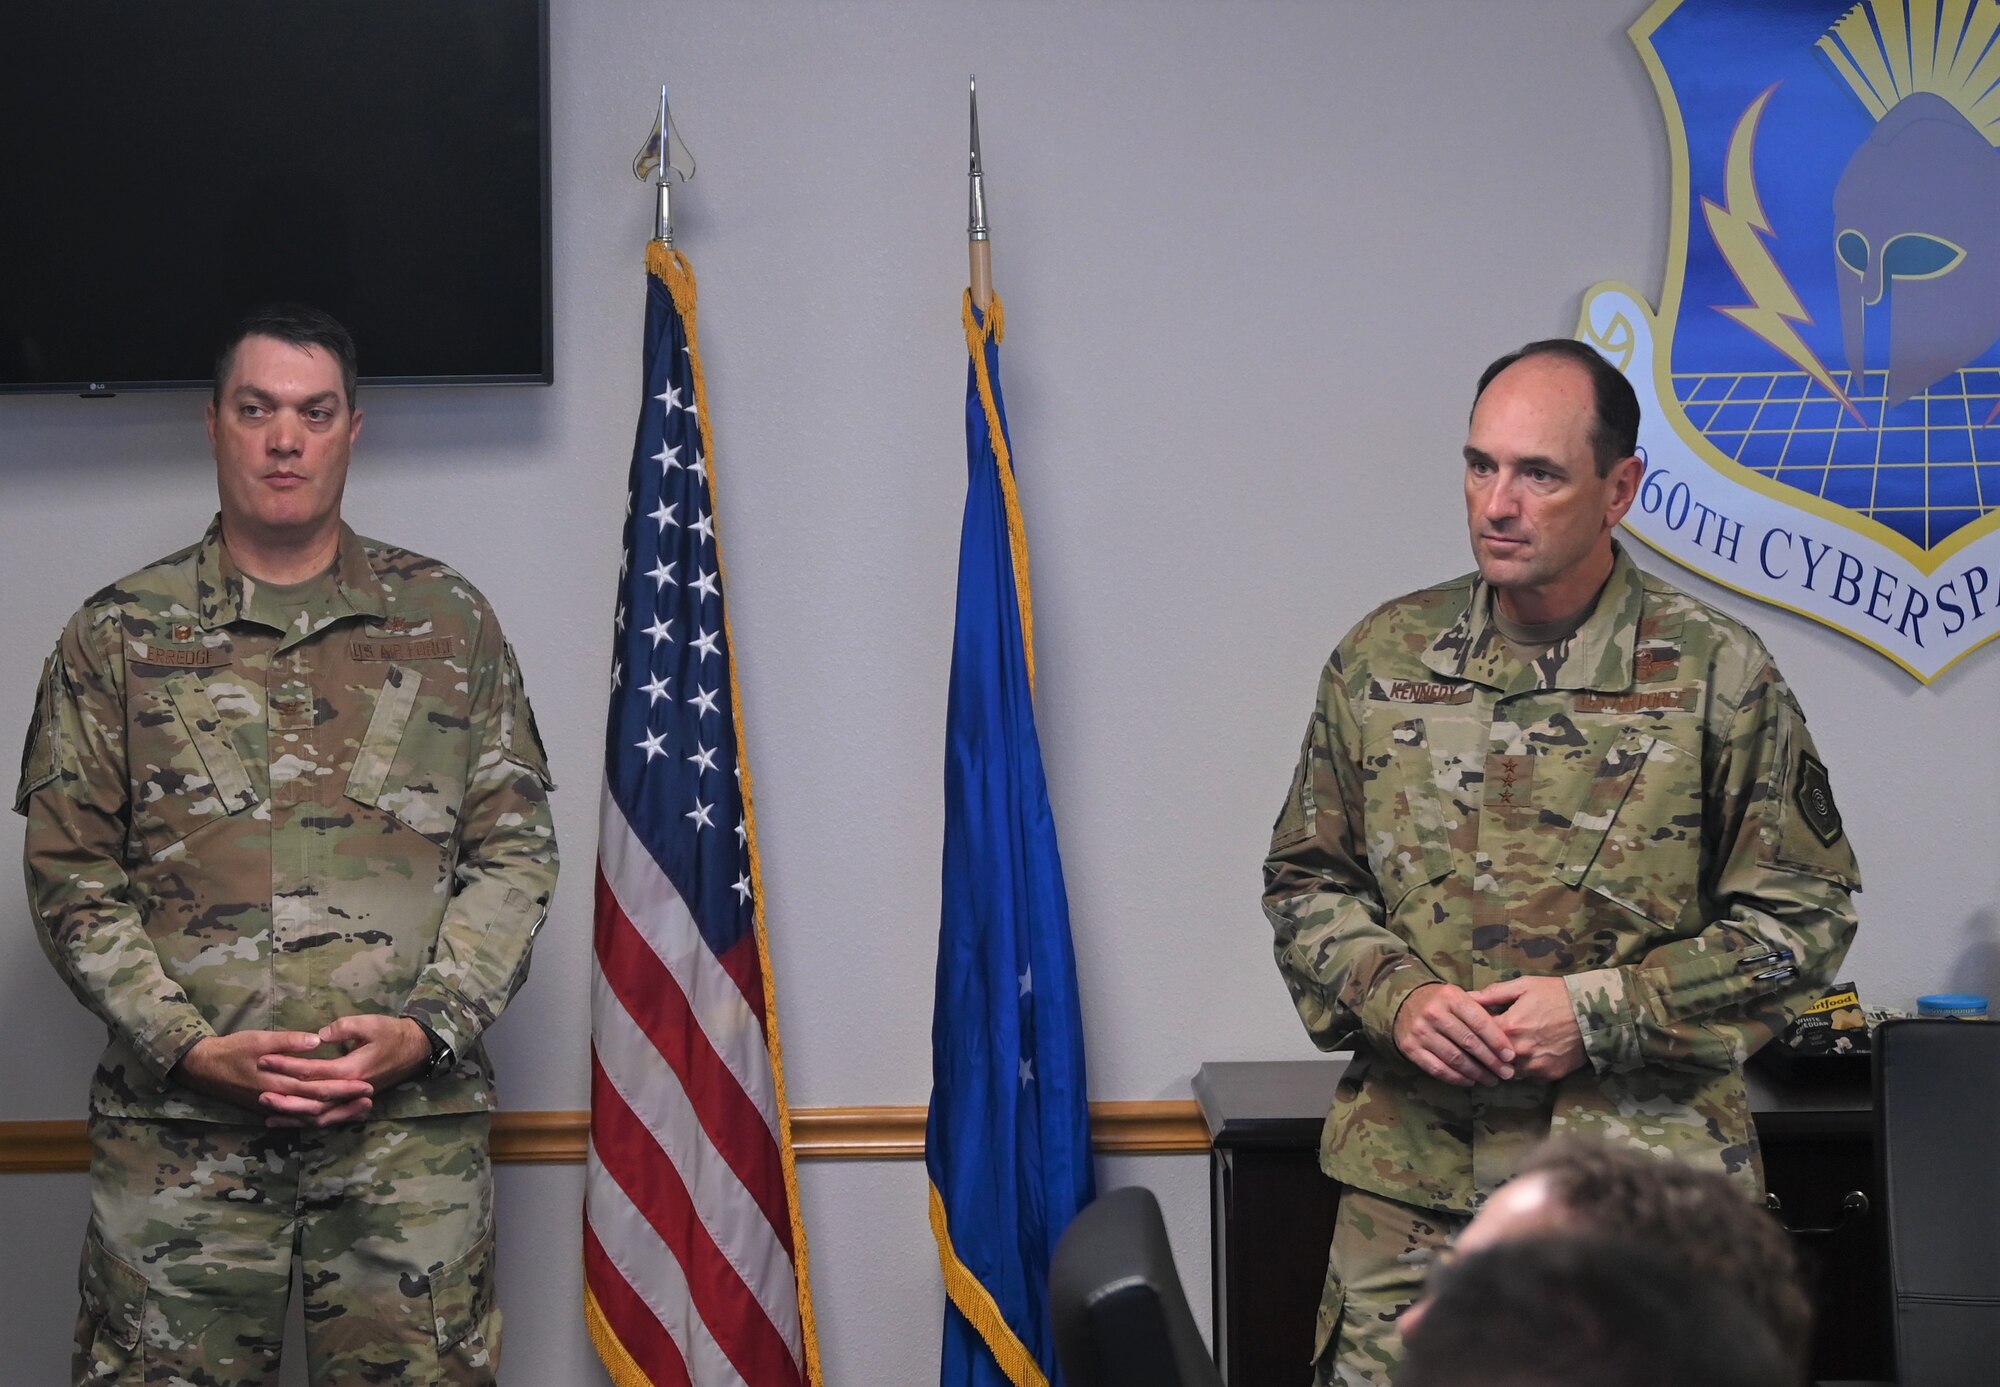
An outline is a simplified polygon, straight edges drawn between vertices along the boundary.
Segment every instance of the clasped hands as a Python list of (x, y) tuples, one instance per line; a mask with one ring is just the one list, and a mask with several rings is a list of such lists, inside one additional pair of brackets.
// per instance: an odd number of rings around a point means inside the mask
[(1447, 983), (1426, 984), (1406, 997), (1394, 1023), (1394, 1043), (1408, 1059), (1433, 1077), (1462, 1088), (1520, 1078), (1554, 1082), (1581, 1068), (1586, 1059), (1581, 1036), (1562, 977), (1521, 976), (1471, 992)]
[[(429, 1060), (430, 1042), (422, 1027), (407, 1017), (359, 1013), (336, 1021), (316, 1032), (252, 1030), (203, 1038), (188, 1050), (174, 1070), (174, 1077), (199, 1091), (263, 1114), (268, 1127), (325, 1126), (362, 1119), (372, 1110), (374, 1094), (410, 1077)], [(339, 1046), (343, 1053), (331, 1058), (307, 1058), (307, 1053), (325, 1045)]]

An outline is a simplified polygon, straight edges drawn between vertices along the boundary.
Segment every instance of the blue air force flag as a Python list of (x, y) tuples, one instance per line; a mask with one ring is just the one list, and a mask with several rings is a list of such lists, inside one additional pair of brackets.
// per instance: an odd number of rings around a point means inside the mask
[(947, 725), (943, 890), (933, 1033), (934, 1079), (926, 1146), (932, 1220), (948, 1295), (941, 1376), (944, 1387), (1040, 1387), (1056, 1376), (1047, 1308), (1047, 1275), (1054, 1244), (1093, 1191), (1081, 1018), (1062, 869), (1037, 737), (1033, 693), (1032, 615), (1025, 534), (1015, 488), (997, 369), (1004, 314), (997, 296), (983, 320), (967, 296), (963, 313), (971, 359), (966, 415), (969, 481), (963, 524)]

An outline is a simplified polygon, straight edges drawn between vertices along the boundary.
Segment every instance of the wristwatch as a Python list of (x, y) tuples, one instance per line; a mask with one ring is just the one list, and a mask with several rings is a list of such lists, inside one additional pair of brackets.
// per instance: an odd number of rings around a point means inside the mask
[(455, 1056), (450, 1046), (422, 1019), (413, 1016), (406, 1018), (415, 1022), (425, 1034), (430, 1046), (428, 1061), (412, 1078), (429, 1079), (451, 1068), (455, 1062)]

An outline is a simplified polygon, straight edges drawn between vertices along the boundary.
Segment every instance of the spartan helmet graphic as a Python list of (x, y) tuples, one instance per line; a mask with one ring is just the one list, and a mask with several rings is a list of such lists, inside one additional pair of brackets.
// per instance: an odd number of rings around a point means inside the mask
[[(1989, 94), (1997, 87), (1989, 65), (1981, 63), (2000, 25), (2000, 1), (1945, 5), (1942, 0), (1869, 0), (1844, 14), (1817, 46), (1879, 123), (1849, 161), (1833, 194), (1836, 257), (1845, 352), (1856, 382), (1867, 367), (1888, 372), (1885, 408), (1900, 404), (1978, 358), (2000, 338), (2000, 119)], [(1888, 316), (1888, 361), (1866, 362), (1866, 339), (1871, 314)], [(1941, 12), (1958, 11), (1956, 26)]]

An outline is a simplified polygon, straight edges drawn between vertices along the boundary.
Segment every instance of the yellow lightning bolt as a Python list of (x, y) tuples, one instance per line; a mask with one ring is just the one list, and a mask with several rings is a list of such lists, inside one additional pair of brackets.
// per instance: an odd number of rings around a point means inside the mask
[(1812, 323), (1811, 317), (1761, 238), (1772, 231), (1757, 192), (1754, 174), (1754, 144), (1759, 121), (1778, 84), (1773, 84), (1755, 99), (1740, 118), (1731, 139), (1726, 163), (1726, 208), (1705, 197), (1702, 204), (1710, 231), (1721, 253), (1752, 301), (1748, 305), (1719, 307), (1719, 311), (1760, 337), (1802, 368), (1862, 423), (1864, 418), (1815, 353), (1792, 326), (1792, 322)]

